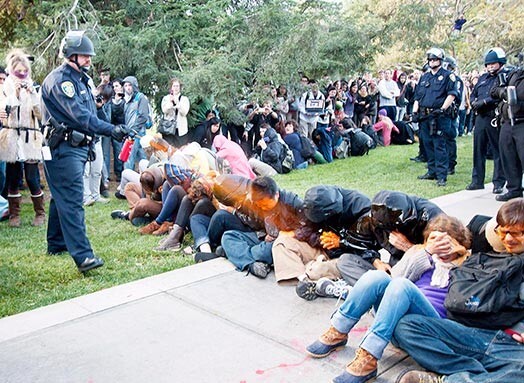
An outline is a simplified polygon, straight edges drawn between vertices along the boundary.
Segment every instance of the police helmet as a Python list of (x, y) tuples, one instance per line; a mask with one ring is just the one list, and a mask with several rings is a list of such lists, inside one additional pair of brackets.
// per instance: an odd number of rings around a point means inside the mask
[(435, 47), (431, 47), (426, 53), (428, 61), (430, 59), (438, 59), (442, 61), (444, 59), (445, 55), (443, 50), (439, 48)]
[(446, 56), (444, 59), (443, 63), (447, 70), (453, 70), (457, 68), (457, 62), (454, 57), (450, 56)]
[(490, 49), (487, 53), (485, 57), (484, 64), (485, 65), (496, 63), (503, 65), (507, 62), (506, 55), (503, 49), (498, 47), (497, 47)]
[(95, 56), (94, 46), (91, 40), (85, 35), (85, 31), (69, 31), (66, 35), (62, 41), (61, 46), (61, 53), (63, 57), (68, 58), (76, 54), (90, 56)]

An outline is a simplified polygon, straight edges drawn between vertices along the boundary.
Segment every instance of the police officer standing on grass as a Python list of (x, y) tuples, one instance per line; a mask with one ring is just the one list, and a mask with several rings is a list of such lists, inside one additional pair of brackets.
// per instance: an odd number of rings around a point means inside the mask
[(122, 142), (125, 135), (125, 127), (112, 125), (98, 118), (94, 98), (88, 83), (91, 79), (86, 73), (91, 67), (91, 57), (95, 55), (93, 44), (83, 31), (70, 31), (62, 41), (61, 53), (65, 59), (64, 63), (49, 74), (42, 84), (42, 98), (43, 120), (46, 124), (46, 136), (49, 152), (44, 149), (45, 171), (47, 180), (52, 196), (49, 207), (49, 216), (47, 232), (48, 253), (54, 255), (68, 250), (81, 273), (104, 265), (103, 260), (95, 256), (87, 237), (83, 205), (83, 178), (84, 166), (94, 149), (93, 137), (97, 134), (110, 136)]
[(445, 56), (442, 49), (433, 47), (427, 51), (427, 57), (429, 70), (422, 75), (415, 91), (412, 121), (419, 122), (419, 130), (426, 153), (428, 164), (427, 173), (418, 177), (418, 179), (431, 180), (437, 180), (437, 186), (446, 186), (449, 160), (446, 144), (448, 137), (452, 137), (452, 126), (451, 107), (454, 100), (458, 95), (456, 78), (454, 74), (442, 68), (442, 64)]
[(484, 189), (486, 157), (489, 142), (493, 156), (494, 166), (492, 181), (494, 194), (501, 194), (506, 180), (502, 166), (499, 149), (499, 128), (495, 113), (498, 101), (493, 98), (490, 93), (492, 88), (499, 85), (498, 75), (506, 72), (504, 65), (506, 62), (506, 56), (504, 51), (500, 48), (495, 47), (489, 50), (485, 57), (484, 61), (487, 72), (480, 77), (471, 94), (470, 98), (472, 109), (475, 113), (474, 145), (473, 146), (473, 159), (472, 180), (465, 190), (475, 190)]
[[(501, 76), (502, 83), (497, 87), (492, 88), (491, 94), (494, 99), (500, 102), (501, 117), (501, 127), (499, 141), (499, 148), (503, 170), (507, 180), (506, 187), (508, 191), (504, 194), (496, 196), (496, 201), (507, 201), (514, 198), (518, 198), (523, 196), (523, 187), (522, 183), (523, 179), (524, 163), (524, 68), (521, 67), (514, 70), (506, 76)], [(522, 53), (517, 55), (521, 60), (522, 65)]]
[(452, 121), (450, 134), (446, 136), (447, 140), (446, 143), (449, 161), (448, 166), (448, 174), (455, 174), (455, 168), (457, 164), (457, 147), (456, 138), (458, 135), (459, 120), (458, 109), (464, 94), (464, 84), (457, 72), (457, 62), (453, 56), (446, 56), (443, 63), (443, 67), (454, 74), (456, 79), (456, 85), (458, 94), (450, 107), (451, 113), (450, 113)]

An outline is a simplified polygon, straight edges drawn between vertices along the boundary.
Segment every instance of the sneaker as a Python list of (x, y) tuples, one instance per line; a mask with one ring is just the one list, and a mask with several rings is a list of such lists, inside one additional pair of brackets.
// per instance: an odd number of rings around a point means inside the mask
[(118, 199), (124, 200), (126, 199), (125, 195), (121, 194), (120, 191), (117, 190), (114, 195), (116, 195), (114, 196)]
[(222, 246), (219, 245), (215, 250), (215, 254), (219, 257), (223, 257), (225, 258), (227, 257), (225, 251)]
[(444, 383), (444, 376), (438, 375), (434, 373), (425, 371), (415, 370), (404, 370), (397, 378), (395, 383)]
[(363, 383), (375, 378), (377, 375), (377, 359), (363, 348), (358, 348), (354, 358), (346, 367), (345, 371), (340, 375), (333, 379), (333, 383)]
[(263, 262), (257, 261), (248, 266), (248, 274), (252, 274), (257, 277), (263, 279), (265, 279), (270, 272), (271, 270), (271, 266)]
[(296, 287), (295, 290), (298, 296), (305, 300), (310, 301), (314, 300), (319, 297), (318, 296), (316, 292), (316, 283), (312, 281), (307, 280), (303, 280), (298, 282)]
[(117, 210), (115, 210), (111, 212), (111, 216), (114, 220), (115, 219), (129, 220), (129, 211)]
[(345, 299), (351, 288), (351, 286), (349, 285), (342, 279), (335, 281), (325, 277), (322, 277), (317, 281), (315, 291), (316, 294), (321, 297), (338, 298)]
[(101, 196), (99, 198), (94, 201), (97, 203), (99, 203), (106, 204), (110, 202), (110, 200)]
[(306, 348), (306, 352), (311, 356), (315, 358), (322, 358), (327, 356), (331, 353), (337, 350), (344, 348), (347, 343), (348, 339), (348, 334), (341, 333), (332, 326), (331, 326), (325, 333), (321, 335), (319, 339), (310, 345)]
[(143, 217), (134, 217), (131, 221), (132, 225), (137, 227), (144, 226), (150, 223), (153, 220), (149, 217), (145, 216)]
[(83, 202), (83, 206), (86, 207), (94, 205), (96, 201), (94, 201), (96, 200), (90, 197)]
[(77, 266), (79, 271), (83, 273), (84, 273), (90, 270), (100, 267), (104, 265), (104, 261), (100, 258), (99, 258), (95, 256), (94, 257), (90, 257), (85, 259), (81, 264)]

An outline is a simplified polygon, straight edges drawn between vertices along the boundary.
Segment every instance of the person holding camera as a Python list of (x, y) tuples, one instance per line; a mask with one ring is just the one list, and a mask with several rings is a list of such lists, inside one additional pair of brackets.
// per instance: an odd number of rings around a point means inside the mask
[(84, 31), (69, 31), (62, 41), (61, 54), (65, 60), (63, 64), (51, 72), (45, 79), (42, 85), (42, 111), (47, 130), (46, 138), (49, 145), (49, 150), (46, 156), (45, 167), (47, 181), (52, 195), (49, 208), (49, 218), (47, 232), (47, 248), (49, 254), (58, 254), (68, 250), (80, 273), (103, 266), (104, 261), (95, 255), (87, 237), (83, 204), (83, 177), (84, 167), (92, 148), (93, 138), (96, 134), (110, 136), (122, 142), (127, 133), (124, 125), (115, 126), (98, 118), (94, 98), (89, 84), (91, 80), (87, 73), (90, 69), (92, 56), (95, 55), (93, 43), (86, 35)]
[(456, 76), (442, 67), (445, 55), (443, 49), (432, 47), (427, 52), (427, 62), (429, 69), (421, 78), (416, 88), (413, 109), (412, 122), (419, 122), (419, 134), (424, 146), (428, 162), (428, 168), (427, 173), (417, 178), (424, 180), (437, 180), (437, 186), (441, 187), (446, 185), (448, 170), (449, 158), (446, 144), (448, 136), (452, 135), (450, 106), (458, 95)]
[(44, 198), (38, 175), (38, 163), (41, 158), (42, 138), (39, 123), (41, 115), (39, 97), (34, 87), (31, 78), (31, 66), (26, 53), (16, 48), (8, 54), (6, 59), (9, 75), (5, 81), (3, 91), (5, 95), (5, 110), (7, 118), (5, 127), (0, 131), (0, 161), (6, 161), (6, 173), (9, 207), (9, 227), (19, 227), (21, 223), (20, 214), (22, 197), (19, 191), (19, 186), (24, 174), (31, 193), (35, 215), (33, 226), (42, 226), (45, 222), (45, 215)]
[(252, 126), (250, 130), (244, 132), (243, 139), (247, 141), (250, 154), (252, 154), (257, 151), (261, 138), (265, 135), (261, 131), (262, 124), (267, 124), (274, 129), (279, 121), (279, 116), (273, 109), (273, 103), (269, 98), (261, 106), (253, 105), (253, 109), (247, 118)]

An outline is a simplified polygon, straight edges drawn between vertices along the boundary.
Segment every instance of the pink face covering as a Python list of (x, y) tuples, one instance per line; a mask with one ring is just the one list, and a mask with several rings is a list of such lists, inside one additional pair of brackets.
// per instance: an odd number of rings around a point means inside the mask
[(14, 70), (13, 75), (16, 77), (22, 80), (26, 79), (28, 76), (28, 72), (25, 72), (15, 71)]

